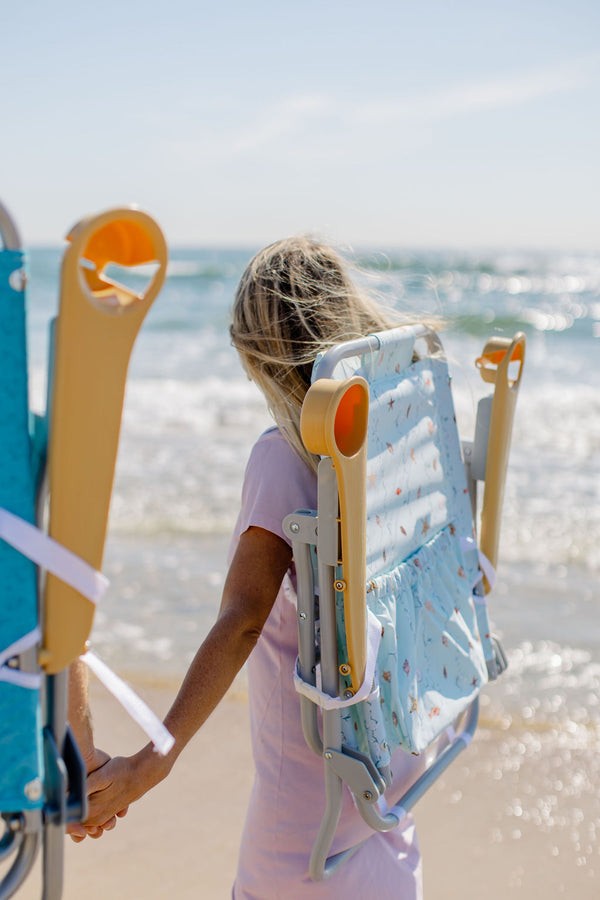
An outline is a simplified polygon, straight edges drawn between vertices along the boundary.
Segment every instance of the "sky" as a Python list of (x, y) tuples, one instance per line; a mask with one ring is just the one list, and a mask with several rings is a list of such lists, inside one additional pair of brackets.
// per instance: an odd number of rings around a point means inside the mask
[(0, 199), (12, 210), (26, 244), (58, 244), (77, 219), (109, 207), (135, 203), (156, 217), (171, 245), (258, 246), (291, 233), (308, 231), (351, 246), (457, 248), (535, 248), (600, 252), (600, 4), (595, 0), (505, 0), (498, 4), (460, 0), (370, 0), (307, 0), (303, 2), (171, 0), (105, 0), (97, 4), (68, 0), (23, 0), (0, 4), (2, 120)]

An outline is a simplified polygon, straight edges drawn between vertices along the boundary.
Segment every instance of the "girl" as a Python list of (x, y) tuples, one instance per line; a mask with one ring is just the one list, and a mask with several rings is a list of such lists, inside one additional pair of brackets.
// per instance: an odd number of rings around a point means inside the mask
[[(130, 758), (117, 757), (89, 776), (90, 812), (86, 826), (97, 829), (167, 776), (180, 752), (218, 704), (247, 659), (252, 742), (256, 774), (241, 845), (237, 876), (233, 890), (233, 900), (262, 900), (342, 897), (414, 900), (421, 897), (421, 865), (414, 827), (410, 816), (393, 832), (375, 835), (361, 819), (347, 791), (333, 853), (370, 839), (329, 881), (315, 884), (307, 876), (308, 861), (323, 811), (323, 762), (306, 746), (302, 733), (299, 700), (292, 683), (297, 647), (295, 579), (291, 548), (282, 530), (283, 517), (298, 508), (317, 508), (316, 459), (305, 450), (300, 435), (300, 412), (316, 354), (336, 343), (397, 325), (352, 284), (339, 257), (330, 248), (301, 236), (269, 245), (248, 264), (235, 296), (231, 337), (247, 374), (261, 388), (277, 426), (262, 434), (252, 450), (245, 474), (241, 509), (233, 538), (231, 559), (218, 618), (195, 657), (164, 723), (175, 738), (175, 748), (163, 759), (149, 745)], [(397, 800), (419, 764), (415, 758), (402, 753), (394, 761), (395, 781), (389, 794), (392, 801)]]

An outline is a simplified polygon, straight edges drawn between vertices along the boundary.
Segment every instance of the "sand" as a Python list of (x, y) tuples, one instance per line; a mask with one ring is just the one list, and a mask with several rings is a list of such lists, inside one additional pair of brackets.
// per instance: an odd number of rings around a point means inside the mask
[[(591, 836), (598, 823), (598, 799), (592, 792), (586, 800), (587, 808), (581, 809), (581, 798), (552, 819), (542, 813), (547, 799), (542, 781), (536, 789), (536, 757), (517, 765), (511, 758), (511, 747), (519, 748), (519, 734), (508, 737), (497, 729), (482, 728), (472, 745), (415, 810), (424, 860), (425, 900), (453, 898), (464, 900), (526, 898), (598, 900), (600, 887), (597, 847)], [(246, 701), (241, 690), (233, 689), (180, 758), (169, 778), (135, 805), (114, 830), (95, 842), (89, 839), (78, 845), (66, 840), (64, 900), (105, 900), (111, 896), (126, 900), (187, 900), (191, 898), (229, 898), (236, 865), (237, 850), (252, 780), (252, 766)], [(133, 752), (144, 743), (141, 733), (99, 685), (91, 685), (97, 743), (112, 754)], [(140, 681), (135, 687), (160, 715), (166, 711), (177, 685), (151, 685)], [(17, 895), (24, 900), (40, 897), (39, 866)]]

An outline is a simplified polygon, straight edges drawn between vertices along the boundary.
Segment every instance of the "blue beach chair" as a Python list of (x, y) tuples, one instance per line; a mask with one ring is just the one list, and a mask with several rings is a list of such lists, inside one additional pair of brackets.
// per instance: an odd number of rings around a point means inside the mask
[[(329, 877), (358, 847), (328, 857), (342, 807), (343, 783), (349, 787), (361, 816), (376, 831), (396, 827), (425, 791), (469, 743), (477, 725), (478, 695), (486, 683), (500, 674), (507, 664), (499, 644), (490, 634), (486, 605), (498, 549), (500, 514), (514, 410), (524, 362), (525, 336), (489, 341), (478, 363), (484, 380), (494, 384), (494, 394), (480, 401), (474, 441), (460, 445), (447, 366), (438, 335), (428, 327), (403, 327), (332, 348), (314, 364), (313, 383), (303, 405), (301, 428), (306, 448), (321, 457), (318, 474), (318, 511), (299, 510), (287, 517), (283, 528), (292, 541), (298, 581), (299, 652), (296, 679), (306, 743), (325, 760), (326, 811), (310, 858), (309, 873), (315, 882)], [(394, 808), (388, 809), (384, 794), (391, 781), (391, 753), (398, 748), (426, 758), (419, 776)], [(485, 481), (479, 547), (475, 539), (478, 481)]]
[[(11, 898), (30, 872), (39, 850), (43, 846), (42, 893), (43, 900), (57, 900), (62, 896), (64, 826), (85, 816), (85, 769), (67, 723), (68, 667), (80, 654), (151, 736), (160, 752), (167, 752), (173, 739), (140, 700), (86, 648), (96, 604), (108, 583), (100, 573), (116, 457), (127, 368), (133, 343), (149, 306), (159, 291), (165, 277), (167, 252), (163, 234), (149, 215), (126, 207), (83, 220), (70, 233), (63, 261), (59, 315), (51, 327), (49, 390), (50, 421), (30, 414), (28, 402), (24, 263), (18, 231), (7, 211), (0, 205), (0, 358), (0, 726), (0, 865), (0, 900)], [(123, 266), (156, 263), (156, 270), (144, 292), (137, 294), (105, 276), (105, 269), (112, 263)], [(42, 530), (47, 517), (49, 536)]]
[[(0, 257), (0, 354), (3, 361), (0, 370), (0, 532), (0, 723), (0, 807), (4, 830), (0, 845), (0, 858), (13, 861), (0, 883), (0, 898), (11, 897), (29, 873), (45, 833), (45, 869), (49, 885), (59, 880), (62, 855), (62, 837), (66, 812), (67, 780), (71, 787), (69, 815), (81, 815), (84, 773), (76, 749), (66, 729), (66, 683), (47, 685), (47, 710), (42, 708), (42, 675), (38, 662), (41, 634), (38, 607), (38, 573), (35, 563), (6, 541), (13, 516), (33, 526), (36, 520), (36, 505), (42, 483), (46, 452), (45, 421), (29, 416), (26, 336), (24, 259), (18, 232), (7, 211), (0, 205), (0, 230), (2, 238)], [(58, 827), (61, 839), (55, 840), (51, 833)], [(46, 897), (59, 896), (47, 890)]]

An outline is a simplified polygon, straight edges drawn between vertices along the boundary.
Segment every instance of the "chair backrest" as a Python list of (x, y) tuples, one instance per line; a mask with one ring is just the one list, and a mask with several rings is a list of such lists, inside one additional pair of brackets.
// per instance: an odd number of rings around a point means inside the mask
[[(370, 337), (368, 349), (360, 343), (336, 349), (340, 357), (327, 374), (334, 377), (362, 376), (368, 382), (370, 399), (367, 438), (366, 497), (366, 572), (368, 609), (381, 622), (382, 636), (377, 657), (379, 696), (342, 712), (346, 744), (370, 755), (378, 766), (389, 762), (389, 752), (400, 745), (409, 752), (421, 752), (462, 712), (487, 680), (486, 656), (492, 653), (485, 613), (472, 594), (479, 575), (478, 555), (473, 539), (474, 527), (447, 366), (435, 335), (420, 326), (396, 329)], [(344, 638), (344, 605), (338, 602), (341, 659), (348, 658)], [(327, 371), (321, 359), (315, 365), (316, 381)]]
[[(43, 802), (41, 736), (39, 724), (39, 678), (27, 678), (27, 673), (10, 667), (10, 659), (29, 651), (32, 655), (32, 669), (37, 669), (38, 619), (37, 572), (34, 563), (4, 542), (0, 540), (0, 724), (0, 811), (4, 813), (40, 808)], [(0, 251), (0, 421), (0, 507), (33, 524), (35, 515), (35, 474), (33, 470), (29, 421), (24, 279), (22, 273), (24, 261), (21, 250), (5, 246)]]

